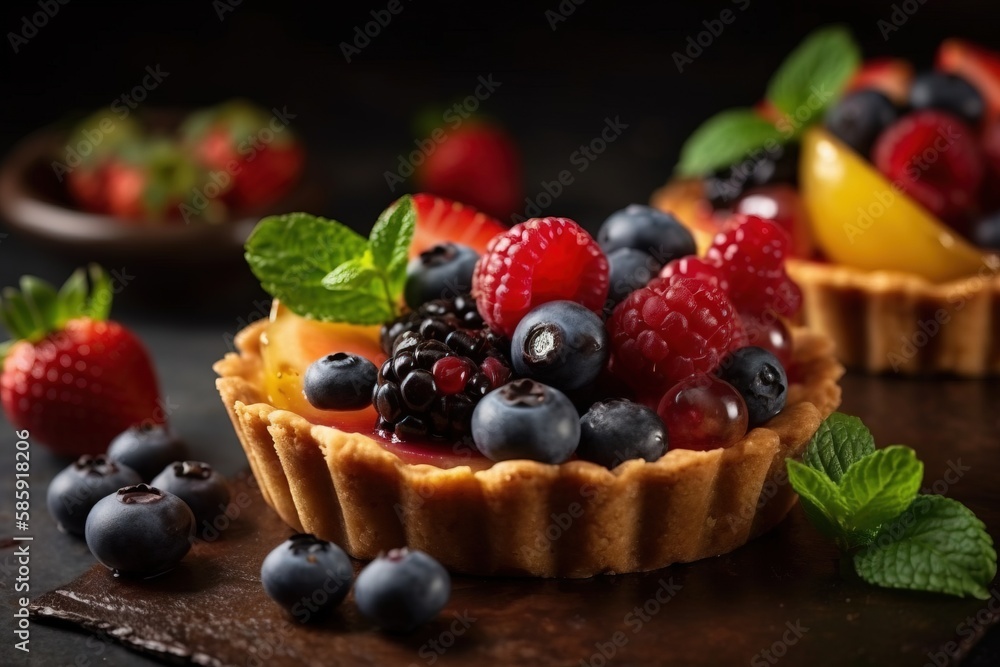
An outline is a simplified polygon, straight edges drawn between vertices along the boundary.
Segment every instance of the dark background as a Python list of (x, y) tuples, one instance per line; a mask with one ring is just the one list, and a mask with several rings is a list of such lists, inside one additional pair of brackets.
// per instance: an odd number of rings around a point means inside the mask
[[(401, 0), (404, 9), (348, 64), (339, 47), (388, 2), (270, 3), (246, 0), (232, 7), (221, 2), (105, 3), (71, 0), (15, 54), (5, 35), (22, 28), (22, 17), (40, 11), (37, 2), (5, 2), (0, 10), (2, 81), (0, 152), (5, 153), (26, 133), (106, 105), (141, 82), (148, 65), (170, 73), (143, 104), (148, 107), (197, 107), (240, 96), (296, 114), (292, 126), (305, 141), (324, 193), (323, 213), (364, 230), (404, 188), (389, 192), (383, 173), (397, 169), (398, 156), (414, 149), (414, 118), (440, 109), (474, 92), (478, 77), (491, 75), (502, 84), (479, 111), (504, 123), (518, 140), (525, 164), (525, 194), (533, 198), (570, 163), (570, 154), (598, 135), (608, 117), (617, 117), (629, 127), (544, 213), (570, 216), (593, 229), (612, 211), (634, 201), (644, 202), (669, 176), (682, 141), (702, 120), (725, 107), (753, 105), (782, 58), (812, 29), (836, 21), (850, 25), (866, 56), (901, 55), (928, 67), (939, 41), (954, 34), (1000, 49), (1000, 3), (947, 1), (750, 2), (721, 0), (633, 5), (605, 0), (561, 4), (575, 10), (552, 31), (545, 13), (561, 3), (439, 3)], [(227, 351), (233, 333), (266, 312), (266, 301), (240, 263), (220, 272), (209, 268), (168, 271), (126, 261), (130, 287), (120, 293), (114, 316), (138, 330), (155, 357), (174, 426), (189, 440), (197, 455), (232, 475), (245, 463), (212, 385), (211, 363)], [(69, 581), (93, 562), (84, 545), (56, 532), (38, 495), (33, 512), (37, 551), (33, 566), (32, 595)], [(16, 234), (0, 237), (0, 287), (28, 272), (61, 282), (81, 259), (64, 259)], [(72, 664), (81, 657), (106, 664), (136, 664), (140, 659), (120, 649), (84, 643), (83, 637), (34, 625), (34, 664)], [(671, 58), (726, 8), (738, 17), (680, 74)], [(35, 447), (33, 483), (39, 491), (64, 463)], [(10, 482), (3, 476), (0, 536), (8, 532)], [(996, 665), (998, 641), (991, 641), (969, 662)], [(886, 40), (877, 22), (892, 19), (908, 17)], [(0, 452), (11, 429), (0, 416)], [(6, 611), (9, 593), (5, 576), (0, 585)], [(186, 288), (173, 295), (169, 284), (174, 278)], [(0, 662), (7, 664), (9, 645), (3, 645)], [(888, 443), (893, 433), (876, 435)]]

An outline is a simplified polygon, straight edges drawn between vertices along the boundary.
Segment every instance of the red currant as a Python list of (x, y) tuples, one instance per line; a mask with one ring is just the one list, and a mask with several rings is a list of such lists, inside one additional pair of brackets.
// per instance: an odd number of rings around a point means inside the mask
[(446, 356), (435, 362), (432, 368), (434, 384), (438, 392), (445, 395), (462, 393), (465, 389), (471, 370), (468, 362), (461, 358), (452, 356)]
[(670, 446), (674, 448), (701, 450), (730, 447), (735, 444), (746, 434), (748, 425), (748, 411), (744, 400), (733, 386), (715, 376), (706, 374), (695, 374), (674, 385), (661, 399), (657, 411), (667, 428)]

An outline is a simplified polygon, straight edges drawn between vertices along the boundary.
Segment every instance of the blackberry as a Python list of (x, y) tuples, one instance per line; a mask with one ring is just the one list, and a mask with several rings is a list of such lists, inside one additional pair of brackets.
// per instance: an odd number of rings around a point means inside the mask
[(396, 336), (389, 358), (381, 366), (372, 400), (379, 415), (378, 428), (404, 440), (429, 437), (461, 439), (469, 435), (473, 410), (482, 397), (508, 380), (511, 374), (509, 364), (482, 333), (477, 334), (461, 329), (453, 329), (442, 341), (408, 329)]
[[(405, 332), (413, 332), (421, 334), (424, 338), (444, 342), (449, 333), (458, 330), (465, 330), (471, 332), (482, 332), (486, 329), (484, 321), (477, 311), (475, 299), (468, 295), (464, 295), (451, 299), (436, 299), (423, 304), (417, 309), (407, 313), (389, 324), (383, 325), (380, 339), (382, 350), (387, 354), (392, 354), (393, 346), (397, 338)], [(495, 342), (495, 337), (491, 337), (490, 342)]]
[(800, 150), (797, 143), (790, 143), (765, 150), (762, 157), (752, 155), (742, 162), (718, 170), (704, 179), (704, 187), (705, 197), (715, 209), (728, 209), (749, 189), (774, 183), (782, 183), (797, 184), (797, 174)]

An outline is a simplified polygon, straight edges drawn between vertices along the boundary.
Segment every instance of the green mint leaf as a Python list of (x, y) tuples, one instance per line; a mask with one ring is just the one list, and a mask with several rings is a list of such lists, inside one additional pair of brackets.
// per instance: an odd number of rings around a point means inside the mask
[(322, 321), (335, 321), (357, 323), (372, 323), (373, 312), (383, 310), (376, 304), (366, 304), (363, 300), (372, 298), (371, 292), (364, 291), (354, 298), (332, 298), (334, 293), (324, 287), (322, 281), (332, 271), (342, 264), (363, 254), (367, 246), (366, 240), (351, 229), (337, 222), (302, 213), (293, 213), (268, 217), (260, 221), (246, 242), (246, 260), (266, 291), (283, 302), (291, 310), (301, 316)]
[(837, 486), (822, 472), (811, 468), (793, 459), (788, 459), (786, 463), (790, 482), (794, 490), (799, 494), (802, 507), (811, 523), (822, 533), (840, 544), (846, 543), (847, 538), (846, 532), (839, 521), (848, 511)]
[(347, 291), (361, 289), (367, 289), (373, 280), (377, 278), (379, 274), (372, 264), (371, 254), (366, 252), (364, 256), (347, 261), (337, 267), (323, 278), (322, 284), (327, 290)]
[(841, 479), (838, 486), (847, 509), (843, 523), (853, 531), (862, 533), (875, 531), (883, 524), (896, 518), (908, 508), (918, 495), (923, 476), (923, 464), (917, 459), (916, 454), (911, 448), (897, 445), (881, 449), (851, 465)]
[(702, 176), (721, 168), (736, 164), (747, 159), (754, 159), (754, 152), (766, 153), (774, 150), (786, 140), (780, 131), (770, 122), (764, 119), (751, 109), (732, 109), (713, 116), (696, 129), (683, 145), (676, 170), (680, 176)]
[(824, 421), (808, 445), (804, 457), (805, 463), (814, 469), (824, 472), (834, 483), (839, 483), (844, 474), (851, 465), (876, 451), (873, 436), (859, 418), (835, 412)]
[(385, 323), (397, 315), (396, 310), (386, 299), (381, 282), (377, 280), (373, 280), (366, 285), (350, 290), (326, 290), (323, 299), (324, 307), (332, 314), (324, 321), (343, 322), (360, 325), (372, 325)]
[(983, 600), (990, 598), (988, 587), (996, 573), (997, 557), (992, 540), (981, 521), (967, 508), (956, 501), (939, 496), (919, 496), (902, 515), (882, 528), (873, 544), (854, 555), (854, 566), (859, 576), (867, 582), (884, 587), (936, 592), (959, 596), (970, 596)]
[(406, 269), (409, 259), (409, 249), (415, 229), (416, 213), (411, 196), (407, 195), (402, 197), (381, 214), (372, 229), (369, 241), (373, 265), (382, 274), (391, 296), (397, 299), (402, 292), (405, 281)]
[(767, 88), (766, 99), (787, 117), (790, 129), (794, 129), (796, 134), (811, 123), (822, 119), (824, 111), (836, 98), (857, 68), (861, 60), (860, 50), (848, 30), (842, 26), (831, 26), (813, 32), (787, 57), (771, 79)]

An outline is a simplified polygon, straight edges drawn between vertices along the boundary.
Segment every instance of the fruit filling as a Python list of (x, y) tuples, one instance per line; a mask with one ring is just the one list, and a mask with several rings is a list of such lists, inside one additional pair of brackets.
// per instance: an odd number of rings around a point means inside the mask
[[(528, 459), (555, 465), (575, 458), (611, 468), (631, 460), (657, 461), (670, 447), (703, 450), (735, 446), (752, 427), (764, 425), (785, 407), (792, 346), (785, 318), (795, 316), (801, 300), (783, 265), (793, 243), (784, 225), (752, 215), (733, 215), (702, 257), (695, 254), (695, 238), (674, 216), (637, 204), (610, 215), (595, 237), (567, 218), (535, 218), (507, 230), (469, 207), (419, 196), (401, 198), (380, 217), (367, 241), (335, 222), (297, 214), (264, 219), (247, 244), (251, 266), (277, 300), (260, 338), (266, 401), (316, 423), (370, 436), (406, 463), (484, 469), (501, 460)], [(312, 262), (319, 291), (271, 274), (282, 239), (303, 225), (315, 225), (315, 235), (340, 239), (330, 267)], [(480, 229), (499, 229), (488, 241), (459, 232), (462, 244), (444, 235), (455, 230), (453, 220), (442, 227), (441, 211), (464, 215)]]

